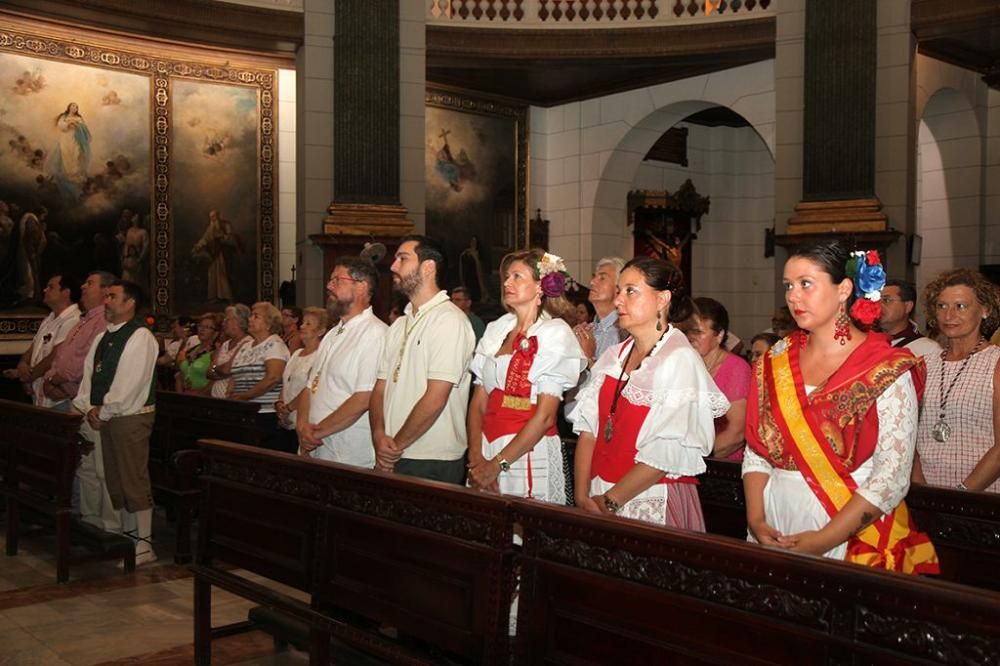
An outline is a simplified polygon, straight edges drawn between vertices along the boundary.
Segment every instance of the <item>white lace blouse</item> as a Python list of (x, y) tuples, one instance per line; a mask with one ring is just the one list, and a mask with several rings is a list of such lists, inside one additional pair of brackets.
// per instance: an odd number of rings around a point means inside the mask
[[(909, 372), (902, 375), (875, 400), (879, 424), (879, 435), (872, 457), (861, 465), (855, 473), (855, 479), (867, 467), (871, 470), (864, 480), (859, 480), (857, 493), (884, 513), (892, 511), (907, 494), (910, 483), (910, 475), (913, 461), (918, 417), (918, 405), (916, 391)], [(758, 472), (771, 474), (772, 466), (768, 461), (747, 447), (741, 473)], [(806, 386), (806, 394), (811, 393), (816, 387)]]
[[(635, 405), (651, 407), (637, 436), (635, 462), (644, 464), (664, 472), (668, 478), (698, 475), (707, 469), (703, 458), (711, 453), (715, 438), (714, 419), (728, 412), (730, 403), (714, 383), (697, 351), (693, 349), (684, 334), (671, 325), (650, 354), (628, 378), (620, 397)], [(599, 433), (599, 395), (606, 376), (618, 380), (633, 340), (629, 339), (608, 349), (593, 366), (591, 378), (578, 394), (576, 407), (568, 417), (577, 433)]]
[[(564, 392), (576, 386), (582, 369), (586, 366), (586, 360), (573, 332), (566, 322), (544, 313), (528, 330), (528, 337), (538, 337), (538, 351), (528, 373), (528, 379), (531, 384), (530, 402), (536, 405), (538, 393), (543, 393), (561, 398)], [(512, 356), (508, 354), (499, 357), (495, 356), (509, 333), (516, 324), (516, 316), (508, 313), (489, 324), (475, 351), (470, 368), (476, 385), (482, 385), (488, 394), (497, 388), (503, 389), (506, 383), (507, 370)]]

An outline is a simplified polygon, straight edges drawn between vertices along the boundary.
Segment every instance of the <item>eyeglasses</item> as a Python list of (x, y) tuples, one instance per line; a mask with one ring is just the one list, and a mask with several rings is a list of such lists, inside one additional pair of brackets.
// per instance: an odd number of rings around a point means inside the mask
[(892, 296), (881, 296), (881, 302), (891, 305), (892, 303), (899, 302), (903, 302), (903, 298)]
[(330, 283), (337, 284), (342, 281), (353, 282), (361, 282), (364, 280), (355, 279), (348, 277), (338, 276), (332, 275), (329, 280), (328, 285)]

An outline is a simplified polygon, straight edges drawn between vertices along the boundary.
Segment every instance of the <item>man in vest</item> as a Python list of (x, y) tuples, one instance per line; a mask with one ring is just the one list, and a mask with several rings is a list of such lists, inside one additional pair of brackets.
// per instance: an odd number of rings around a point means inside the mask
[(108, 290), (105, 302), (106, 331), (94, 341), (85, 362), (83, 379), (73, 406), (84, 414), (88, 425), (99, 434), (104, 456), (104, 469), (108, 495), (115, 510), (120, 510), (123, 532), (136, 541), (136, 565), (154, 561), (156, 556), (151, 547), (152, 495), (148, 469), (149, 441), (154, 423), (155, 369), (158, 346), (153, 334), (134, 317), (142, 296), (139, 286), (129, 281), (115, 281)]

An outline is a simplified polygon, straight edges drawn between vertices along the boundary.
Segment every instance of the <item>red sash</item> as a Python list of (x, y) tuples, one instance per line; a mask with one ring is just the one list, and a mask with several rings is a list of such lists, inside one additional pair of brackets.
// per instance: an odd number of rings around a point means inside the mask
[[(528, 374), (537, 354), (538, 342), (536, 335), (526, 339), (522, 333), (518, 333), (514, 340), (512, 357), (508, 367), (504, 389), (494, 389), (490, 394), (482, 425), (483, 433), (490, 442), (502, 436), (514, 434), (520, 431), (537, 409), (537, 405), (531, 405), (531, 384), (528, 378)], [(559, 434), (554, 424), (545, 434), (550, 437)]]
[[(787, 348), (765, 355), (756, 368), (758, 386), (748, 405), (747, 440), (752, 449), (779, 467), (797, 469), (803, 474), (810, 488), (831, 518), (845, 506), (858, 488), (850, 473), (871, 456), (879, 433), (875, 399), (904, 372), (911, 371), (919, 394), (923, 391), (924, 363), (905, 350), (892, 348), (883, 336), (871, 334), (830, 378), (825, 385), (807, 399), (798, 362), (804, 333), (786, 339)], [(894, 510), (849, 538), (845, 559), (859, 564), (907, 573), (939, 573), (939, 567), (935, 550), (927, 535), (918, 531), (902, 501)]]

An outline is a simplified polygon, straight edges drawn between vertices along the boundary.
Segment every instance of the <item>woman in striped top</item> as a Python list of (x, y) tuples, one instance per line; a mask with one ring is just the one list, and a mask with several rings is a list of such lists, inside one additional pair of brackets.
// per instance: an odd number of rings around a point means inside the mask
[(258, 302), (251, 309), (248, 332), (252, 338), (251, 342), (241, 347), (232, 361), (232, 377), (229, 399), (255, 402), (261, 404), (257, 416), (257, 425), (263, 434), (262, 446), (279, 450), (278, 425), (274, 404), (281, 394), (282, 374), (289, 355), (287, 347), (280, 337), (281, 327), (281, 313), (272, 303)]

